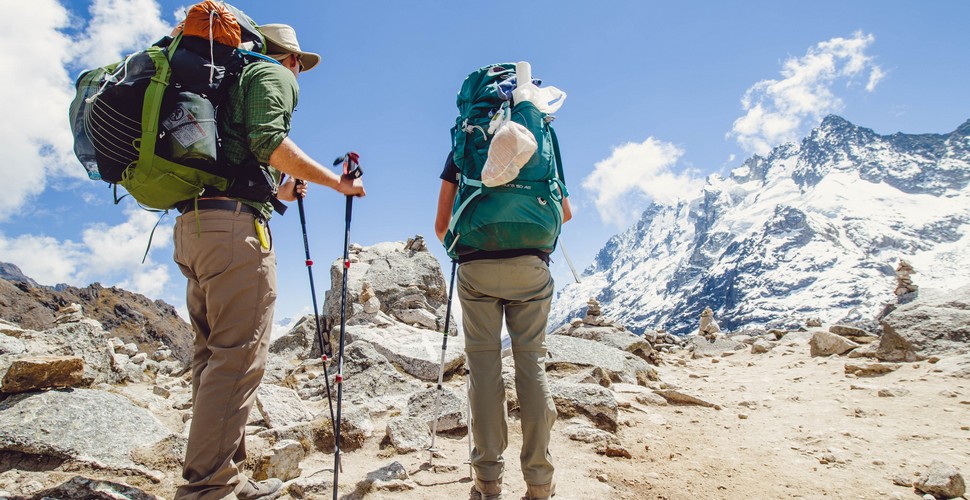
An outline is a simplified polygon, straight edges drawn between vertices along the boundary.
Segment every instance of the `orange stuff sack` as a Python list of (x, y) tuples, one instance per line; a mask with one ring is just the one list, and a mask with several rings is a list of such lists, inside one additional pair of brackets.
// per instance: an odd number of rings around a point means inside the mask
[(210, 40), (210, 19), (211, 21), (211, 36), (214, 41), (230, 47), (237, 47), (241, 42), (241, 30), (235, 15), (226, 8), (224, 4), (211, 0), (207, 0), (191, 7), (184, 22), (183, 35), (192, 36)]

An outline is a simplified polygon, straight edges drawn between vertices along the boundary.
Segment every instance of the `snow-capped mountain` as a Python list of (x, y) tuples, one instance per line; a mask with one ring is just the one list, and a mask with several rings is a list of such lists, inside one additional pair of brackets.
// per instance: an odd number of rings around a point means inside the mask
[(550, 324), (551, 328), (581, 314), (590, 296), (599, 299), (604, 314), (619, 320), (636, 332), (660, 328), (681, 335), (695, 331), (703, 308), (710, 306), (723, 329), (796, 326), (813, 317), (828, 321), (873, 319), (886, 303), (894, 301), (895, 269), (900, 259), (908, 260), (916, 270), (915, 284), (938, 289), (950, 289), (970, 283), (970, 120), (950, 134), (895, 134), (883, 136), (830, 115), (802, 143), (778, 146), (766, 157), (753, 156), (726, 178), (711, 175), (698, 198), (671, 206), (652, 204), (634, 226), (610, 239), (583, 274), (582, 282), (565, 287), (555, 299)]

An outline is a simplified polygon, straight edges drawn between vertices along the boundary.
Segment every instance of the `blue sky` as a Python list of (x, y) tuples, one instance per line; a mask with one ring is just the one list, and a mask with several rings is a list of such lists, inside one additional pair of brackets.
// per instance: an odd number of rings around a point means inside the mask
[[(455, 119), (455, 95), (467, 73), (489, 63), (528, 60), (535, 76), (569, 93), (556, 122), (575, 219), (564, 227), (563, 242), (580, 272), (608, 238), (629, 226), (651, 200), (667, 203), (692, 196), (710, 173), (726, 174), (751, 155), (802, 136), (831, 112), (880, 133), (948, 133), (970, 117), (967, 99), (970, 3), (964, 1), (668, 2), (634, 1), (413, 1), (238, 1), (233, 3), (260, 23), (289, 23), (296, 28), (303, 48), (323, 55), (321, 66), (300, 76), (301, 94), (291, 136), (303, 148), (324, 164), (348, 150), (359, 150), (369, 196), (355, 203), (351, 240), (366, 245), (423, 234), (443, 263), (446, 255), (434, 239), (433, 220), (441, 166), (450, 144), (448, 132)], [(162, 219), (146, 264), (139, 263), (156, 217), (126, 201), (114, 207), (108, 185), (87, 180), (72, 154), (67, 115), (74, 80), (82, 68), (109, 63), (168, 32), (189, 2), (144, 0), (34, 1), (0, 3), (0, 85), (8, 110), (0, 124), (0, 147), (6, 158), (0, 167), (8, 193), (0, 199), (0, 261), (12, 262), (42, 284), (117, 285), (184, 307), (184, 280), (171, 260), (171, 214)], [(278, 319), (311, 311), (298, 214), (295, 209), (272, 222), (279, 269)], [(319, 296), (329, 287), (329, 263), (343, 252), (343, 200), (333, 192), (316, 186), (307, 198), (308, 230)], [(552, 267), (559, 286), (573, 280), (559, 252)]]

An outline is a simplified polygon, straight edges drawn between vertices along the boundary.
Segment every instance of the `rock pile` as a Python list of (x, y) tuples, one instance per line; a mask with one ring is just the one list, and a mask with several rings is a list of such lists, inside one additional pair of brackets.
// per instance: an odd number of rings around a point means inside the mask
[(900, 259), (899, 263), (896, 270), (897, 285), (893, 293), (897, 296), (897, 301), (902, 304), (912, 301), (918, 291), (919, 287), (913, 283), (911, 276), (915, 271), (911, 264), (907, 260)]
[(705, 307), (700, 317), (700, 322), (698, 330), (699, 334), (711, 342), (714, 342), (721, 331), (714, 317), (713, 312), (710, 307)]
[[(0, 466), (0, 497), (29, 498), (140, 498), (170, 497), (179, 482), (192, 406), (190, 377), (167, 343), (157, 343), (149, 349), (108, 332), (81, 307), (67, 305), (46, 330), (32, 330), (0, 319)], [(692, 396), (690, 387), (661, 379), (693, 358), (710, 358), (712, 364), (745, 349), (757, 355), (798, 345), (820, 358), (843, 359), (846, 378), (879, 377), (906, 362), (927, 360), (954, 377), (970, 378), (970, 288), (938, 298), (926, 293), (883, 318), (884, 334), (878, 337), (850, 325), (817, 326), (799, 331), (751, 331), (735, 334), (710, 329), (685, 341), (659, 330), (636, 335), (607, 317), (596, 299), (590, 299), (585, 315), (547, 335), (547, 375), (560, 420), (555, 430), (606, 460), (628, 460), (638, 452), (621, 439), (632, 412), (630, 400), (645, 407), (691, 405), (704, 412), (719, 412), (722, 402)], [(410, 477), (405, 456), (425, 453), (431, 442), (431, 426), (437, 414), (439, 438), (467, 435), (469, 422), (463, 375), (463, 337), (441, 332), (447, 300), (444, 277), (437, 261), (416, 237), (404, 244), (397, 242), (354, 248), (348, 283), (348, 324), (345, 334), (341, 451), (376, 450), (384, 463), (354, 486), (353, 499), (400, 492), (406, 498), (424, 485)], [(313, 316), (304, 317), (271, 344), (268, 368), (247, 426), (247, 461), (240, 466), (254, 479), (277, 477), (286, 481), (286, 493), (295, 498), (330, 497), (332, 476), (320, 466), (333, 451), (335, 437), (327, 391), (335, 391), (336, 365), (321, 361)], [(910, 484), (928, 494), (959, 496), (962, 477), (942, 463)], [(332, 343), (339, 338), (341, 263), (333, 266), (324, 322)], [(502, 359), (508, 411), (514, 418), (518, 409), (511, 356)], [(442, 343), (448, 339), (444, 388), (435, 388)], [(900, 393), (897, 388), (886, 388), (886, 398)], [(672, 426), (651, 413), (658, 425)]]

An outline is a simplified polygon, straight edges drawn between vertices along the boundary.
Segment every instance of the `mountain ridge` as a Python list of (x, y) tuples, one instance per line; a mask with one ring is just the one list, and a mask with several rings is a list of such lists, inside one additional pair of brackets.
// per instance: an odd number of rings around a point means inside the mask
[(592, 296), (601, 302), (605, 312), (639, 332), (663, 328), (681, 335), (694, 331), (700, 311), (710, 305), (722, 325), (732, 329), (794, 326), (809, 316), (871, 323), (884, 304), (893, 301), (894, 269), (900, 258), (912, 261), (922, 279), (957, 287), (968, 281), (959, 270), (970, 264), (970, 255), (958, 243), (970, 227), (970, 119), (948, 134), (879, 134), (832, 114), (798, 143), (781, 144), (765, 156), (751, 156), (726, 176), (711, 175), (699, 196), (670, 205), (650, 204), (633, 226), (611, 238), (584, 272), (582, 283), (568, 285), (557, 295), (549, 325), (557, 326), (582, 313), (581, 305)]

